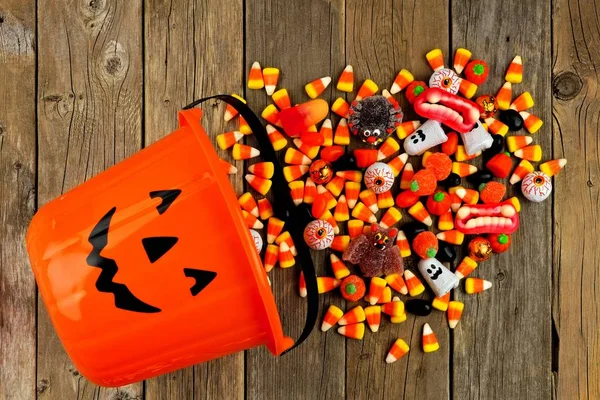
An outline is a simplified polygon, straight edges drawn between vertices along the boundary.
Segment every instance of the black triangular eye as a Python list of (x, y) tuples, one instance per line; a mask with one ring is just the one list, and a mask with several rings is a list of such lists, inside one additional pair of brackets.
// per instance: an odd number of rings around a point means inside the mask
[(184, 268), (184, 273), (186, 277), (195, 278), (195, 283), (190, 289), (191, 295), (195, 296), (204, 289), (207, 285), (211, 283), (216, 276), (216, 272), (210, 271), (187, 268)]
[(163, 214), (170, 206), (179, 195), (180, 195), (181, 191), (180, 189), (172, 189), (170, 190), (162, 190), (150, 192), (149, 194), (152, 199), (159, 197), (163, 200), (157, 207), (158, 214)]
[(145, 251), (148, 257), (150, 262), (153, 263), (159, 259), (165, 254), (177, 243), (178, 239), (177, 237), (151, 237), (147, 238), (143, 238), (142, 243)]

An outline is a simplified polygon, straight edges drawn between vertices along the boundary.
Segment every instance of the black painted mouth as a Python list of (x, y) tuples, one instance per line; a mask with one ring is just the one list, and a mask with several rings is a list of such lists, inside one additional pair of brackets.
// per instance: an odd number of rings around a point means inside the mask
[(435, 280), (442, 274), (442, 270), (438, 268), (434, 274), (432, 276), (431, 274), (431, 279), (434, 280)]

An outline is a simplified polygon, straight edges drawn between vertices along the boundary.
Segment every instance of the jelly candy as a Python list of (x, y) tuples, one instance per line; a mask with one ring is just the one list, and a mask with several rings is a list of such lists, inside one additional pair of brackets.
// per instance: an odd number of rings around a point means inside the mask
[(395, 94), (401, 91), (414, 81), (414, 77), (407, 69), (402, 69), (397, 75), (392, 85), (390, 90), (391, 94)]
[(333, 146), (326, 147), (322, 149), (320, 154), (322, 160), (331, 163), (338, 161), (344, 154), (344, 149), (340, 146), (335, 146), (331, 145)]
[(262, 70), (260, 65), (258, 62), (254, 62), (251, 67), (248, 77), (248, 89), (262, 89), (264, 86), (264, 82)]
[(410, 296), (413, 297), (420, 295), (426, 289), (421, 282), (409, 269), (404, 272), (404, 277)]
[(437, 238), (433, 232), (429, 231), (425, 231), (418, 234), (414, 239), (412, 243), (412, 247), (416, 254), (423, 259), (433, 258), (437, 254), (438, 248), (438, 242)]
[(472, 259), (477, 262), (487, 261), (491, 256), (492, 250), (491, 244), (488, 239), (480, 236), (477, 236), (470, 241), (468, 246), (469, 256)]
[(346, 337), (353, 339), (362, 340), (364, 336), (365, 326), (364, 328), (364, 323), (351, 324), (353, 325), (342, 326), (337, 329), (338, 333)]
[(443, 130), (439, 122), (433, 119), (430, 119), (422, 125), (404, 141), (404, 150), (410, 155), (422, 155), (426, 150), (443, 143), (448, 139)]
[(512, 168), (512, 161), (508, 152), (503, 152), (505, 153), (500, 153), (491, 158), (486, 164), (486, 168), (491, 172), (498, 178), (504, 178), (508, 177)]
[(452, 162), (449, 156), (444, 153), (439, 152), (433, 153), (423, 161), (423, 165), (425, 168), (433, 173), (437, 181), (440, 181), (445, 179), (449, 176), (452, 171)]
[(508, 200), (501, 203), (477, 205), (464, 205), (457, 211), (455, 223), (456, 229), (466, 234), (497, 233), (511, 233), (515, 232), (519, 224), (519, 217), (516, 209), (512, 202)]
[(306, 243), (311, 249), (316, 250), (322, 250), (330, 247), (333, 241), (334, 237), (334, 233), (333, 228), (328, 222), (321, 220), (314, 220), (309, 223), (305, 228), (304, 233), (304, 239)]
[(343, 315), (343, 311), (334, 305), (330, 305), (323, 319), (321, 327), (321, 332), (325, 332), (331, 328), (332, 326), (336, 325)]
[(547, 175), (547, 176), (551, 177), (557, 174), (567, 163), (567, 159), (561, 158), (563, 159), (558, 159), (552, 160), (542, 163), (539, 167), (540, 171)]
[(408, 353), (410, 349), (408, 345), (405, 341), (401, 339), (397, 339), (392, 346), (388, 353), (386, 357), (386, 363), (390, 364), (393, 363)]
[(464, 308), (464, 303), (457, 301), (450, 301), (448, 305), (447, 313), (449, 328), (454, 329), (457, 325), (462, 315)]
[(398, 195), (395, 200), (396, 205), (401, 208), (408, 208), (415, 204), (419, 200), (419, 196), (411, 191), (409, 190), (405, 190)]
[(349, 93), (353, 92), (354, 80), (354, 74), (352, 65), (347, 65), (341, 74), (336, 87), (338, 90)]
[(470, 59), (472, 54), (469, 50), (462, 48), (458, 48), (455, 53), (453, 66), (455, 71), (459, 74), (462, 72), (468, 63)]
[(486, 62), (482, 60), (473, 60), (468, 63), (464, 72), (467, 79), (471, 82), (477, 85), (482, 85), (488, 77), (489, 72), (489, 68)]
[(390, 190), (394, 182), (395, 177), (391, 167), (384, 163), (380, 162), (376, 162), (367, 168), (364, 175), (364, 181), (367, 188), (372, 190), (374, 193), (379, 194)]
[(411, 181), (409, 190), (415, 194), (419, 196), (427, 196), (433, 193), (437, 186), (437, 182), (436, 177), (432, 171), (428, 169), (423, 169), (415, 173)]
[(446, 68), (442, 68), (434, 72), (431, 76), (429, 82), (429, 88), (439, 88), (448, 92), (454, 94), (458, 93), (460, 85), (460, 78), (455, 72), (450, 69)]
[(356, 164), (358, 168), (366, 168), (368, 167), (377, 161), (378, 151), (374, 149), (354, 149), (354, 155), (356, 158)]
[[(521, 187), (523, 194), (528, 200), (535, 202), (540, 202), (548, 198), (552, 190), (551, 178), (542, 172), (535, 171), (526, 175), (522, 180)], [(511, 232), (502, 232), (505, 233), (513, 233)]]
[(303, 132), (307, 131), (309, 127), (315, 125), (326, 117), (329, 110), (327, 102), (321, 99), (316, 99), (280, 111), (279, 115), (281, 124), (285, 132), (291, 137), (297, 137)]
[(455, 274), (454, 274), (435, 258), (427, 258), (419, 261), (418, 266), (419, 270), (437, 297), (442, 296), (459, 285), (459, 280)]
[(396, 128), (402, 121), (403, 115), (400, 106), (396, 107), (383, 96), (371, 96), (359, 101), (354, 101), (351, 106), (349, 112), (349, 126), (352, 134), (359, 137), (365, 143), (375, 146), (383, 142)]
[(458, 134), (455, 132), (450, 132), (446, 135), (447, 137), (447, 141), (443, 143), (442, 144), (441, 146), (442, 152), (449, 156), (453, 155), (456, 152), (458, 144)]
[(414, 315), (423, 316), (428, 316), (432, 311), (432, 304), (429, 300), (421, 299), (408, 299), (405, 304), (405, 310), (410, 313)]
[(503, 198), (506, 192), (506, 187), (502, 182), (491, 181), (487, 183), (483, 183), (479, 186), (480, 196), (481, 201), (485, 204), (495, 203), (499, 203)]
[(493, 139), (491, 135), (484, 129), (478, 120), (470, 131), (460, 134), (464, 144), (466, 155), (472, 155), (490, 148), (493, 143)]
[(429, 196), (426, 203), (426, 207), (430, 214), (439, 216), (447, 213), (450, 208), (451, 202), (450, 196), (446, 192), (439, 190), (433, 194)]
[[(343, 279), (340, 285), (340, 290), (343, 298), (349, 301), (358, 301), (365, 296), (366, 291), (366, 287), (364, 281), (359, 277), (355, 275), (350, 275)], [(358, 322), (363, 322), (361, 321), (355, 321)]]
[(413, 81), (406, 89), (405, 93), (407, 101), (413, 106), (418, 97), (424, 92), (428, 89), (426, 83), (422, 81)]
[(331, 81), (331, 77), (327, 76), (322, 78), (317, 79), (305, 85), (305, 90), (308, 96), (312, 99), (316, 98), (323, 93)]
[(387, 229), (382, 229), (376, 224), (372, 224), (370, 230), (370, 232), (353, 238), (343, 255), (343, 260), (348, 261), (354, 264), (358, 264), (364, 276), (371, 277), (403, 272), (403, 264), (398, 247), (394, 244), (394, 240), (398, 232), (396, 228)]
[(505, 251), (510, 247), (511, 241), (511, 235), (507, 234), (492, 234), (488, 235), (489, 242), (493, 252), (496, 253), (501, 253)]
[(435, 352), (440, 349), (439, 343), (429, 324), (425, 323), (423, 327), (422, 338), (422, 346), (425, 353)]
[(512, 83), (521, 83), (523, 75), (523, 69), (522, 60), (521, 56), (515, 56), (511, 62), (506, 72), (505, 77), (505, 81)]

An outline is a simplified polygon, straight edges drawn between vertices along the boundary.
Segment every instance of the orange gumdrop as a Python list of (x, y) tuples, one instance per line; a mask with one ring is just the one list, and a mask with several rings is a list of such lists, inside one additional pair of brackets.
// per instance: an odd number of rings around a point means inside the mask
[(437, 186), (437, 182), (436, 177), (433, 172), (427, 169), (423, 169), (415, 173), (410, 183), (410, 191), (419, 196), (426, 196), (432, 194), (435, 190)]
[(506, 187), (503, 183), (495, 181), (491, 181), (486, 183), (482, 183), (479, 188), (480, 192), (480, 200), (485, 204), (492, 204), (499, 203), (503, 198), (506, 192)]
[(331, 163), (337, 161), (345, 152), (343, 147), (339, 146), (330, 146), (322, 149), (320, 155), (322, 160), (326, 161)]
[(452, 171), (452, 161), (448, 155), (444, 153), (438, 152), (430, 155), (426, 159), (424, 163), (424, 167), (432, 172), (435, 176), (438, 181), (444, 180), (449, 176)]
[(438, 240), (436, 236), (433, 232), (429, 231), (425, 231), (418, 234), (414, 239), (412, 244), (414, 252), (417, 254), (423, 259), (432, 258), (437, 254), (438, 248)]

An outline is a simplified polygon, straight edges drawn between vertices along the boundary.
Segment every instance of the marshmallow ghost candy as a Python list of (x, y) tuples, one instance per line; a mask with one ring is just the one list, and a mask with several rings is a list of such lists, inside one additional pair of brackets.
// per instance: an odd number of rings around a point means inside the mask
[(464, 133), (460, 133), (462, 139), (465, 147), (465, 152), (469, 155), (473, 155), (481, 151), (488, 149), (492, 146), (493, 142), (493, 138), (483, 127), (478, 120), (475, 125), (471, 131)]
[(420, 155), (429, 149), (445, 142), (449, 139), (442, 128), (440, 123), (432, 119), (429, 119), (415, 131), (415, 132), (405, 139), (404, 146), (405, 151), (410, 155)]
[(423, 259), (419, 261), (418, 266), (420, 272), (437, 297), (441, 297), (459, 285), (459, 280), (454, 273), (449, 270), (435, 258), (429, 258), (427, 259)]

